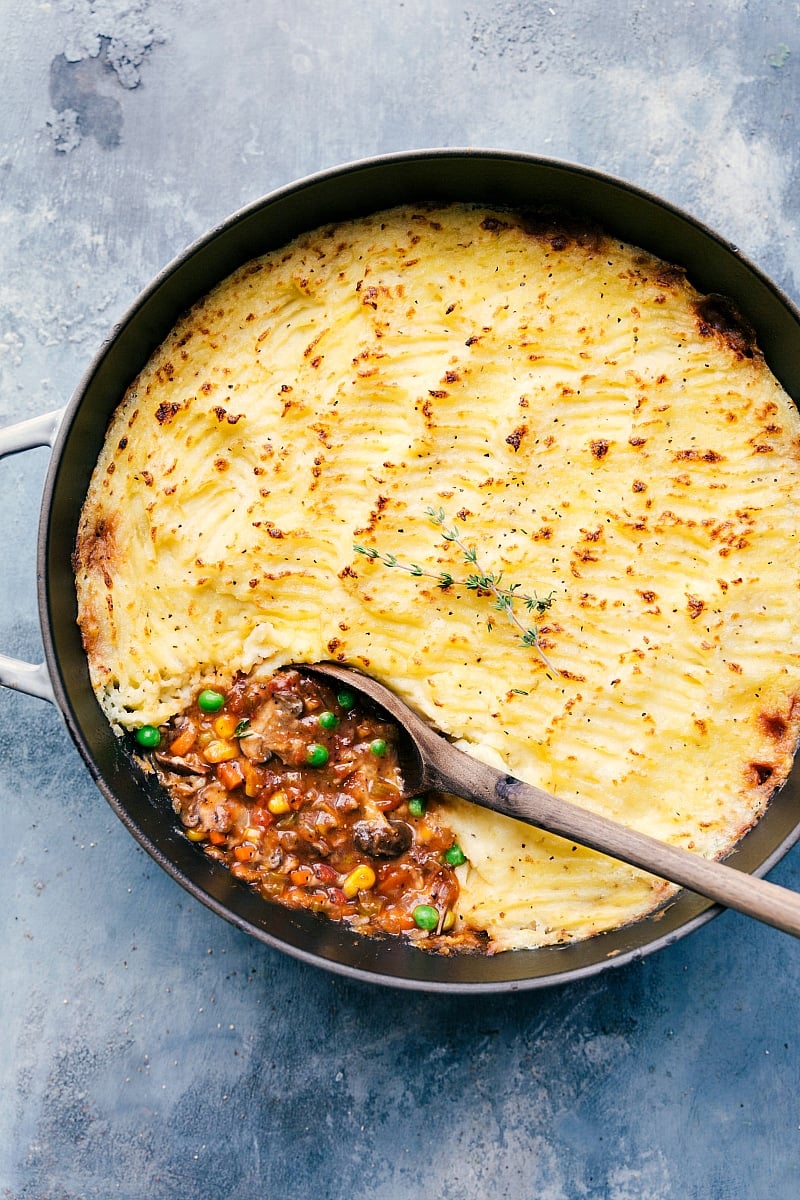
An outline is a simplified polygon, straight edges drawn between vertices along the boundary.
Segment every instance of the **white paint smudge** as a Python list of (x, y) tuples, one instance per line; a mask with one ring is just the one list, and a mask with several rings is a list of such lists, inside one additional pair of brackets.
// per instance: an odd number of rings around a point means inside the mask
[(649, 1152), (645, 1151), (636, 1163), (612, 1165), (609, 1171), (607, 1196), (609, 1200), (672, 1200), (675, 1194), (668, 1166), (663, 1154), (658, 1151)]
[(139, 68), (151, 47), (164, 40), (154, 23), (150, 10), (150, 0), (136, 0), (132, 3), (121, 0), (62, 0), (60, 9), (70, 16), (64, 52), (66, 58), (72, 62), (98, 57), (107, 42), (107, 62), (116, 74), (120, 84), (127, 89), (136, 87), (140, 81)]
[(51, 100), (55, 113), (46, 123), (55, 149), (63, 154), (73, 150), (89, 132), (107, 149), (119, 145), (122, 122), (122, 110), (118, 100), (107, 94), (108, 81), (114, 80), (125, 90), (135, 89), (141, 81), (140, 67), (154, 45), (165, 40), (155, 24), (150, 11), (151, 0), (63, 0), (58, 8), (64, 19), (64, 51), (52, 61), (50, 79)]
[(76, 110), (67, 108), (56, 113), (48, 119), (46, 124), (53, 142), (54, 147), (58, 152), (67, 153), (75, 148), (81, 142), (81, 135), (79, 127), (79, 116)]

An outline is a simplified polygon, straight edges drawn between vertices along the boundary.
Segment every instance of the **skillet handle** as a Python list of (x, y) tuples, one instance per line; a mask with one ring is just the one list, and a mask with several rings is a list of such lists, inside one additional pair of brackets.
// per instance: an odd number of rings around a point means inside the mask
[[(0, 430), (0, 458), (37, 447), (53, 446), (65, 409), (59, 409), (29, 419)], [(46, 663), (32, 664), (0, 653), (0, 685), (55, 703), (55, 697)]]

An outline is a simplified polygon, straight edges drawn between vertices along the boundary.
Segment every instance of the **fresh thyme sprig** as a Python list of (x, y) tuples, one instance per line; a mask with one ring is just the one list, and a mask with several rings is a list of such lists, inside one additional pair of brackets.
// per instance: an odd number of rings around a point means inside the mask
[(415, 577), (431, 579), (441, 589), (458, 588), (487, 593), (493, 598), (493, 608), (504, 615), (520, 631), (520, 640), (526, 648), (533, 648), (549, 670), (556, 671), (541, 647), (538, 627), (534, 625), (529, 626), (521, 620), (515, 608), (515, 602), (519, 601), (530, 614), (540, 617), (552, 606), (554, 591), (543, 597), (522, 593), (518, 582), (507, 586), (502, 583), (502, 572), (497, 573), (485, 571), (479, 560), (476, 547), (464, 543), (457, 525), (447, 526), (444, 509), (428, 507), (425, 511), (433, 525), (441, 530), (443, 539), (454, 544), (461, 551), (465, 564), (475, 569), (463, 579), (457, 579), (449, 571), (431, 572), (416, 563), (403, 563), (395, 554), (379, 552), (376, 548), (354, 543), (354, 551), (389, 568), (395, 568), (406, 572)]

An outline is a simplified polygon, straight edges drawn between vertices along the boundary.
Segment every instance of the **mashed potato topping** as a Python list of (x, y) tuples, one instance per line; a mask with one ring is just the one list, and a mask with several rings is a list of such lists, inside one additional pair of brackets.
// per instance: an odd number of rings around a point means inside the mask
[[(723, 298), (701, 296), (679, 270), (604, 234), (560, 220), (466, 206), (420, 205), (320, 229), (241, 267), (182, 319), (131, 386), (113, 417), (84, 507), (75, 554), (80, 623), (98, 701), (117, 730), (162, 723), (186, 708), (200, 686), (227, 682), (238, 672), (272, 672), (285, 664), (335, 658), (384, 681), (463, 748), (570, 800), (710, 857), (724, 854), (756, 819), (789, 772), (799, 730), (800, 418), (740, 320)], [(459, 916), (471, 927), (487, 930), (496, 949), (536, 946), (584, 937), (640, 917), (670, 894), (660, 880), (449, 797), (445, 816), (464, 850)], [(554, 602), (538, 627), (548, 666), (480, 591), (447, 587), (356, 553), (356, 544), (464, 579), (463, 555), (425, 515), (428, 507), (442, 507), (489, 572)]]

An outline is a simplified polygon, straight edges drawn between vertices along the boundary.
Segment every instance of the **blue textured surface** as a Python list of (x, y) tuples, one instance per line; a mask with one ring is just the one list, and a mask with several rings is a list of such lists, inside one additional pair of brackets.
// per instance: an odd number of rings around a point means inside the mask
[[(22, 1200), (278, 1198), (287, 1196), (560, 1200), (795, 1200), (800, 1190), (800, 1047), (797, 1026), (800, 944), (730, 913), (653, 958), (579, 985), (524, 995), (446, 998), (371, 988), (314, 970), (251, 941), (192, 901), (139, 850), (93, 786), (52, 706), (2, 690), (0, 756), (3, 964), (0, 1004), (0, 1197)], [(5, 35), (0, 160), (0, 421), (3, 425), (62, 405), (126, 305), (166, 261), (230, 211), (306, 173), (374, 153), (431, 146), (499, 147), (551, 155), (611, 171), (682, 205), (735, 242), (795, 298), (800, 300), (800, 43), (796, 5), (725, 0), (518, 2), (511, 0), (296, 0), (290, 5), (248, 0), (58, 0), (25, 7), (0, 0)], [(35, 535), (46, 452), (38, 450), (0, 463), (5, 519), (0, 648), (35, 662), (41, 655), (35, 597)], [(775, 881), (800, 889), (800, 848), (771, 873)]]

